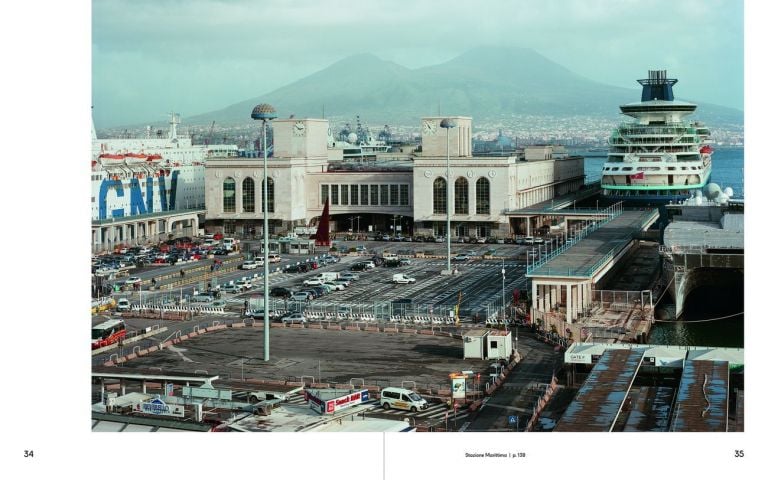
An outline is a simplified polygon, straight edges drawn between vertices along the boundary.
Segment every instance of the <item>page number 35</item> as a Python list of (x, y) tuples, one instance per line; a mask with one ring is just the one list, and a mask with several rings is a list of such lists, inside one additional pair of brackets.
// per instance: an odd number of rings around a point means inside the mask
[(742, 450), (734, 450), (734, 457), (739, 458), (743, 458), (744, 456), (744, 451)]

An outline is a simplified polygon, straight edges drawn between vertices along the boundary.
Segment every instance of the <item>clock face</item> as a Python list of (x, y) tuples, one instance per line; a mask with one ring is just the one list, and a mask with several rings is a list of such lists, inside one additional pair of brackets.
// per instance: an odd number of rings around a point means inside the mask
[(299, 121), (295, 123), (294, 124), (293, 131), (293, 135), (296, 136), (304, 136), (305, 134), (305, 126), (303, 122)]
[(436, 134), (437, 128), (436, 121), (432, 120), (425, 120), (423, 126), (423, 134), (426, 135), (432, 135)]

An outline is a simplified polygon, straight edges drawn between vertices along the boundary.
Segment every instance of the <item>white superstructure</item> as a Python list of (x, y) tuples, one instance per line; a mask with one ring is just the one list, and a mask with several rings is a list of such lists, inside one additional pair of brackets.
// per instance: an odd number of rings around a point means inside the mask
[(602, 194), (613, 200), (659, 203), (666, 203), (687, 198), (709, 182), (712, 169), (709, 129), (699, 122), (685, 120), (698, 108), (696, 104), (675, 100), (671, 87), (678, 81), (666, 78), (666, 71), (649, 71), (649, 78), (637, 81), (643, 86), (642, 101), (620, 106), (623, 114), (633, 117), (634, 121), (623, 123), (614, 130), (609, 140), (610, 148), (607, 161), (603, 166), (601, 184)]
[(121, 219), (138, 215), (204, 207), (204, 166), (206, 159), (216, 156), (237, 156), (237, 145), (192, 145), (190, 137), (178, 135), (179, 116), (171, 113), (170, 130), (167, 137), (156, 138), (104, 139), (98, 139), (93, 131), (91, 164), (92, 204), (92, 221), (103, 221), (111, 219)]

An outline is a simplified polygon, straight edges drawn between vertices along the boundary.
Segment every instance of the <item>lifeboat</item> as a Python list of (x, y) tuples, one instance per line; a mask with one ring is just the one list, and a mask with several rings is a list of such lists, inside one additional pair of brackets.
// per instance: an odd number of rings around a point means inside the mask
[(142, 153), (129, 153), (125, 154), (125, 164), (136, 164), (143, 163), (147, 161), (147, 155)]
[(99, 154), (99, 160), (102, 165), (114, 165), (123, 164), (125, 161), (125, 156), (121, 154)]
[(700, 153), (703, 154), (709, 154), (713, 153), (713, 149), (709, 145), (705, 145), (700, 149)]
[(147, 156), (146, 161), (149, 162), (158, 162), (162, 160), (162, 156), (158, 154), (151, 154)]

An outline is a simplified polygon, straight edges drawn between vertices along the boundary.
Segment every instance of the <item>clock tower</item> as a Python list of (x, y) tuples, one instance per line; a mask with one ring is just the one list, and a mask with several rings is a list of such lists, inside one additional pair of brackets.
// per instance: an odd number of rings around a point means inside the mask
[[(448, 144), (450, 147), (450, 154), (451, 158), (458, 157), (471, 157), (472, 153), (472, 145), (471, 141), (472, 127), (472, 118), (460, 116), (447, 116), (445, 117), (426, 117), (422, 118), (421, 128), (422, 140), (422, 156), (426, 157), (433, 156), (445, 157), (446, 153), (446, 135), (450, 135), (448, 139)], [(440, 127), (440, 122), (444, 119), (451, 119), (455, 124), (454, 128), (448, 129)], [(446, 132), (450, 129), (450, 133)]]
[(322, 119), (277, 119), (272, 122), (274, 136), (275, 158), (306, 158), (327, 157), (328, 120)]

